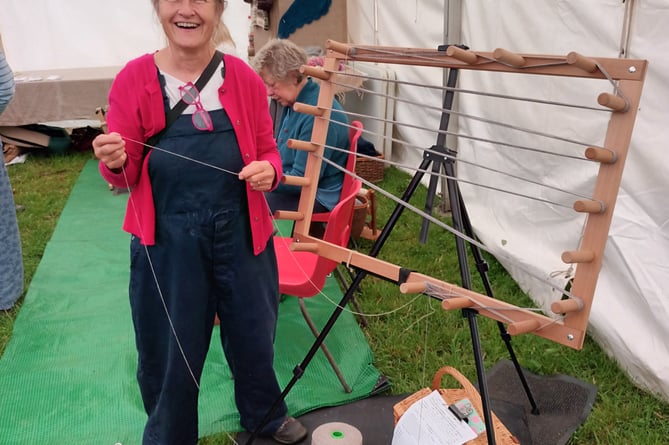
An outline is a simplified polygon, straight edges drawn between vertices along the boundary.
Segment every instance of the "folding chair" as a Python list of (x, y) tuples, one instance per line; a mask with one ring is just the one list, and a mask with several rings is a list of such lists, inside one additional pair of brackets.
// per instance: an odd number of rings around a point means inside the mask
[[(298, 301), (302, 314), (315, 337), (318, 337), (319, 333), (305, 306), (304, 299), (317, 295), (323, 290), (328, 276), (336, 269), (337, 263), (312, 252), (300, 251), (293, 251), (289, 248), (294, 240), (289, 237), (275, 236), (273, 240), (277, 257), (279, 281), (279, 289), (282, 294), (298, 297)], [(357, 195), (361, 188), (362, 184), (360, 180), (355, 178), (351, 181), (347, 181), (347, 187), (342, 190), (342, 197), (333, 210), (327, 213), (326, 226), (323, 241), (340, 246), (346, 247), (349, 241), (355, 201)], [(326, 345), (322, 343), (321, 348), (346, 392), (352, 392)]]

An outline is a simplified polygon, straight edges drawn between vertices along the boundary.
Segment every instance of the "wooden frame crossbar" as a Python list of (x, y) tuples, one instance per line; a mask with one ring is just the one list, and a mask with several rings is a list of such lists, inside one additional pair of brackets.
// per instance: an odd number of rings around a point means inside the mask
[[(571, 348), (582, 349), (594, 294), (633, 129), (648, 62), (641, 60), (585, 57), (576, 53), (560, 56), (517, 54), (501, 49), (490, 52), (476, 52), (449, 45), (445, 51), (424, 49), (370, 46), (356, 46), (328, 40), (324, 67), (303, 67), (304, 73), (322, 80), (317, 107), (295, 104), (295, 111), (313, 114), (315, 118), (311, 141), (290, 141), (290, 147), (310, 152), (304, 178), (284, 178), (285, 182), (303, 186), (297, 212), (278, 212), (276, 217), (295, 220), (293, 249), (308, 250), (335, 261), (355, 267), (398, 284), (402, 293), (428, 293), (430, 289), (438, 289), (437, 295), (451, 295), (442, 299), (442, 307), (447, 310), (470, 308), (487, 317), (506, 324), (509, 335), (532, 333)], [(336, 88), (329, 78), (342, 61), (359, 61), (527, 74), (600, 79), (609, 79), (614, 93), (602, 92), (597, 99), (599, 105), (612, 110), (603, 147), (588, 147), (584, 154), (586, 158), (600, 163), (592, 200), (579, 200), (573, 203), (574, 211), (588, 214), (580, 247), (574, 251), (565, 251), (561, 257), (564, 262), (577, 265), (568, 298), (552, 303), (551, 310), (561, 317), (549, 317), (417, 272), (406, 271), (402, 267), (359, 252), (327, 243), (308, 235), (329, 121), (330, 111)]]

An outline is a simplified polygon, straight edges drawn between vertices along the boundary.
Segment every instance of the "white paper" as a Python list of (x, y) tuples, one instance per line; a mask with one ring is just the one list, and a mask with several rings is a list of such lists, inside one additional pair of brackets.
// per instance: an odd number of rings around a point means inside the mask
[(461, 445), (476, 438), (476, 434), (465, 421), (459, 420), (449, 409), (439, 392), (435, 390), (427, 396), (412, 404), (400, 418), (394, 430), (392, 445)]

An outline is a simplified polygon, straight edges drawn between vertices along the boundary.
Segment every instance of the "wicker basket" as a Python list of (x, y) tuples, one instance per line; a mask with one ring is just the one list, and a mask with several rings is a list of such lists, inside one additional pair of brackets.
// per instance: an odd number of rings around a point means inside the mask
[[(458, 371), (454, 368), (447, 366), (439, 369), (434, 376), (432, 384), (432, 388), (425, 388), (413, 394), (394, 405), (393, 410), (395, 425), (404, 412), (415, 402), (428, 395), (434, 390), (438, 390), (445, 402), (450, 405), (465, 398), (469, 399), (479, 414), (483, 416), (483, 410), (480, 395), (474, 386)], [(517, 445), (520, 443), (516, 437), (511, 434), (505, 426), (493, 412), (492, 419), (495, 436), (495, 443), (501, 445)], [(454, 377), (462, 386), (462, 388), (454, 389), (446, 389), (440, 388), (442, 378), (444, 374), (448, 374)], [(470, 445), (488, 445), (487, 433), (484, 432), (475, 439), (466, 443)]]
[(366, 219), (369, 212), (369, 202), (366, 194), (358, 193), (355, 200), (353, 217), (351, 225), (351, 230), (350, 237), (357, 241), (360, 237), (365, 224)]
[(368, 181), (373, 183), (380, 182), (384, 177), (384, 163), (382, 162), (385, 157), (381, 154), (375, 158), (371, 158), (358, 156), (356, 159), (355, 171), (357, 175)]

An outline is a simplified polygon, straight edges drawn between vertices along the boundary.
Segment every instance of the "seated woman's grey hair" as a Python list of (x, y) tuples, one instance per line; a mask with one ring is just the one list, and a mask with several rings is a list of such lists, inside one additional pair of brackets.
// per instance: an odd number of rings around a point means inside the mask
[(265, 44), (256, 54), (251, 61), (252, 66), (259, 74), (264, 70), (274, 78), (279, 81), (287, 80), (292, 74), (299, 79), (301, 75), (299, 71), (301, 66), (307, 64), (308, 57), (305, 50), (291, 41), (284, 39), (272, 39)]

